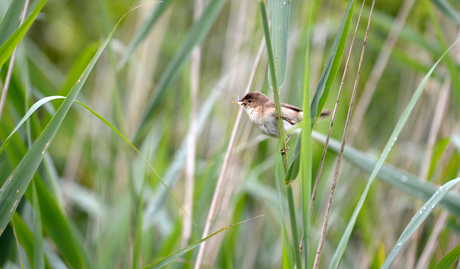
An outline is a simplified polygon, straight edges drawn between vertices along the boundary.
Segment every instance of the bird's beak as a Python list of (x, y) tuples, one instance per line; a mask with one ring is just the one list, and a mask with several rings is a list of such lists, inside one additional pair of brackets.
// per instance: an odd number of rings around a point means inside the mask
[(241, 105), (245, 104), (245, 102), (241, 100), (236, 100), (231, 103), (237, 103), (235, 104)]

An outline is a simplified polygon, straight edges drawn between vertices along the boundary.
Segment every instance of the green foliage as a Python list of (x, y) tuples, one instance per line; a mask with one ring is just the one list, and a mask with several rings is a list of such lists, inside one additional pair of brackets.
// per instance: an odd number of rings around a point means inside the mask
[(460, 255), (460, 245), (458, 245), (458, 246), (452, 249), (447, 255), (442, 258), (436, 266), (435, 269), (447, 269), (451, 268)]
[[(322, 109), (333, 109), (345, 63), (343, 59), (360, 11), (352, 1), (268, 1), (267, 14), (262, 14), (257, 1), (206, 1), (200, 17), (194, 19), (195, 1), (162, 1), (151, 3), (136, 1), (31, 1), (24, 23), (19, 25), (25, 0), (0, 0), (0, 93), (6, 83), (11, 53), (18, 48), (0, 123), (0, 268), (20, 267), (19, 254), (25, 268), (134, 268), (145, 267), (194, 268), (201, 242), (208, 240), (203, 267), (236, 268), (292, 268), (301, 261), (301, 268), (312, 268), (336, 162), (352, 88), (366, 31), (365, 23), (359, 26), (334, 124), (313, 210), (310, 217), (311, 193), (331, 118), (315, 121)], [(388, 265), (397, 251), (389, 252), (416, 230), (420, 231), (414, 254), (404, 253), (398, 267), (404, 267), (409, 259), (420, 260), (435, 226), (444, 225), (435, 243), (440, 247), (426, 257), (431, 267), (446, 268), (457, 267), (458, 247), (451, 250), (453, 235), (457, 233), (460, 204), (458, 185), (442, 198), (438, 188), (458, 176), (460, 164), (458, 113), (459, 81), (456, 50), (452, 50), (434, 71), (431, 67), (455, 40), (459, 12), (453, 1), (415, 1), (386, 66), (376, 66), (376, 61), (401, 9), (401, 1), (393, 0), (375, 4), (354, 107), (364, 98), (363, 86), (374, 68), (383, 70), (359, 130), (350, 130), (339, 175), (319, 268), (336, 267), (339, 256), (343, 268), (381, 268), (386, 258)], [(290, 148), (285, 160), (279, 153), (282, 143), (264, 137), (249, 121), (245, 111), (237, 129), (236, 138), (211, 232), (219, 231), (206, 238), (201, 237), (238, 110), (231, 101), (242, 97), (246, 90), (267, 92), (274, 79), (280, 97), (269, 94), (269, 98), (302, 107), (305, 118), (286, 146)], [(196, 126), (197, 144), (195, 156), (188, 155), (191, 106), (190, 88), (196, 78), (199, 85)], [(186, 208), (184, 178), (186, 162), (195, 162), (194, 208)], [(265, 28), (271, 37), (273, 58), (264, 53), (254, 72), (254, 82), (247, 87)], [(189, 247), (182, 240), (184, 212), (185, 207), (193, 222)], [(200, 72), (188, 64), (196, 46), (201, 45)], [(451, 98), (446, 103), (437, 104), (441, 87), (451, 87)], [(361, 23), (369, 19), (371, 3), (365, 3)], [(218, 229), (259, 216), (263, 217), (243, 223), (232, 229)], [(304, 236), (302, 257), (297, 259), (302, 232)], [(366, 187), (370, 174), (381, 181)], [(385, 144), (391, 143), (392, 149), (379, 158)], [(432, 130), (442, 107), (439, 130)], [(134, 7), (131, 12), (108, 34), (119, 19)], [(396, 125), (398, 141), (389, 138)], [(429, 183), (421, 180), (422, 171), (427, 172)], [(426, 158), (430, 160), (430, 167), (422, 167)], [(397, 123), (401, 114), (406, 126)], [(359, 198), (368, 191), (365, 202)], [(440, 220), (447, 213), (447, 224)], [(426, 83), (423, 91), (416, 86)], [(427, 141), (435, 133), (435, 141)]]

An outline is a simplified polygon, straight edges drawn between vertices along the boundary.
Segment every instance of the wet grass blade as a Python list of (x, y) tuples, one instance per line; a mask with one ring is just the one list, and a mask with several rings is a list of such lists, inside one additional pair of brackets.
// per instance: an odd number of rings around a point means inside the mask
[(345, 250), (358, 215), (363, 205), (369, 191), (371, 185), (377, 175), (385, 160), (391, 150), (401, 131), (408, 119), (429, 78), (441, 60), (460, 39), (457, 39), (454, 43), (441, 57), (433, 66), (428, 74), (424, 78), (418, 87), (404, 110), (383, 151), (375, 167), (374, 168), (366, 186), (356, 206), (351, 218), (336, 250), (329, 266), (330, 269), (334, 269), (338, 267), (340, 261)]
[(448, 182), (439, 188), (439, 190), (416, 212), (414, 216), (406, 227), (380, 269), (385, 269), (389, 268), (403, 245), (411, 236), (428, 216), (433, 210), (436, 206), (453, 187), (456, 183), (460, 182), (460, 178), (458, 178)]
[(19, 28), (1, 45), (0, 50), (0, 67), (3, 65), (13, 52), (16, 47), (22, 39), (32, 24), (38, 14), (45, 4), (46, 4), (47, 0), (41, 0), (29, 16)]
[(341, 24), (330, 52), (324, 69), (323, 70), (322, 74), (310, 107), (311, 113), (311, 120), (314, 125), (321, 112), (326, 102), (330, 89), (339, 69), (346, 42), (349, 29), (353, 13), (355, 2), (354, 0), (350, 0), (345, 13)]
[(135, 142), (151, 127), (149, 123), (153, 113), (160, 105), (172, 85), (178, 77), (188, 60), (192, 50), (195, 46), (201, 42), (210, 30), (219, 15), (222, 8), (226, 1), (224, 0), (212, 0), (203, 12), (201, 17), (191, 28), (187, 37), (182, 44), (181, 47), (167, 67), (157, 84), (154, 93), (148, 102), (147, 106), (140, 125), (135, 135), (134, 142)]

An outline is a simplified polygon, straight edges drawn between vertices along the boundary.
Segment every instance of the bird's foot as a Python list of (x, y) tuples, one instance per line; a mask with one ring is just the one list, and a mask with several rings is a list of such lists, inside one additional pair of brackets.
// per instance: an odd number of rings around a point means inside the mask
[(286, 154), (286, 153), (289, 148), (288, 146), (287, 148), (283, 150), (283, 149), (280, 150), (281, 154)]
[[(294, 125), (297, 123), (291, 119), (290, 119), (285, 116), (281, 116), (281, 118), (287, 122), (288, 122), (293, 125)], [(276, 118), (280, 118), (280, 117), (275, 111), (274, 116)]]

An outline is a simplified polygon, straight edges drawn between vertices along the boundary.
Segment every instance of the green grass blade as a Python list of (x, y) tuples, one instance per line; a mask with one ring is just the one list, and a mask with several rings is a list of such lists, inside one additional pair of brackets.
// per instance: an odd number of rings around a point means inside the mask
[[(23, 220), (17, 212), (13, 215), (13, 220), (15, 224), (16, 233), (19, 241), (21, 245), (24, 249), (33, 268), (37, 268), (37, 267), (34, 262), (34, 251), (35, 245), (34, 236), (27, 226)], [(45, 264), (45, 268), (51, 268), (50, 263), (49, 265), (48, 260), (44, 260)]]
[(118, 66), (118, 70), (122, 69), (129, 60), (134, 52), (140, 44), (148, 35), (153, 26), (158, 19), (170, 5), (174, 0), (164, 0), (155, 4), (155, 7), (152, 12), (149, 16), (143, 23), (139, 30), (135, 34), (133, 38), (128, 46), (124, 55)]
[[(265, 0), (259, 0), (259, 4), (264, 32), (264, 36), (269, 63), (269, 71), (271, 74), (270, 79), (272, 82), (272, 89), (274, 96), (275, 108), (278, 115), (282, 115), (281, 109), (281, 105), (279, 93), (279, 88), (277, 82), (277, 77), (275, 69), (275, 62), (269, 28), (268, 18), (266, 10)], [(299, 245), (299, 239), (293, 190), (292, 185), (289, 183), (285, 185), (286, 189), (286, 196), (288, 205), (292, 238), (295, 261), (296, 268), (301, 268), (301, 259)], [(277, 117), (279, 140), (278, 144), (281, 145), (281, 151), (287, 151), (285, 133), (283, 125), (283, 120), (281, 117)], [(282, 163), (284, 172), (288, 173), (288, 166), (287, 153), (281, 154), (283, 159)]]
[(229, 228), (233, 226), (239, 225), (246, 222), (247, 222), (263, 216), (259, 216), (240, 222), (229, 225), (217, 231), (202, 239), (197, 241), (186, 247), (174, 253), (155, 262), (144, 267), (142, 268), (152, 268), (156, 269), (157, 268), (161, 268), (165, 266), (184, 254), (200, 245), (202, 243), (212, 237)]
[(334, 269), (338, 267), (340, 261), (345, 250), (350, 236), (358, 215), (363, 205), (369, 191), (371, 185), (393, 146), (409, 117), (429, 78), (441, 60), (460, 39), (457, 39), (454, 43), (441, 57), (433, 66), (428, 74), (424, 78), (416, 90), (405, 109), (390, 137), (376, 165), (356, 206), (351, 218), (336, 250), (329, 266), (330, 269)]
[[(285, 206), (283, 194), (281, 184), (283, 176), (286, 178), (284, 174), (282, 163), (282, 159), (280, 154), (275, 154), (275, 163), (274, 172), (276, 189), (277, 193), (276, 198), (277, 196), (277, 203), (279, 215), (279, 220), (281, 227), (282, 238), (283, 244), (283, 268), (293, 268), (295, 263), (294, 252), (292, 248), (292, 244), (290, 243), (288, 231), (286, 222), (285, 217), (285, 212), (284, 208)], [(259, 191), (258, 191), (260, 193), (264, 193)], [(260, 188), (257, 189), (260, 190)]]
[(431, 0), (438, 8), (438, 9), (446, 15), (451, 19), (458, 24), (460, 24), (460, 13), (453, 8), (448, 1), (444, 0)]
[[(155, 169), (134, 145), (116, 128), (102, 116), (86, 105), (76, 100), (74, 101), (79, 104), (88, 110), (101, 120), (124, 140), (147, 162), (150, 167), (161, 181), (167, 190), (179, 206), (182, 208), (181, 204), (180, 204), (166, 184), (161, 178)], [(0, 154), (7, 145), (11, 139), (12, 135), (17, 132), (17, 131), (22, 125), (39, 107), (52, 100), (59, 99), (64, 99), (67, 97), (59, 96), (52, 96), (46, 97), (41, 99), (34, 104), (16, 126), (12, 132), (7, 138), (0, 149)]]
[(41, 269), (45, 268), (44, 259), (43, 246), (42, 225), (40, 209), (37, 191), (35, 181), (32, 182), (33, 198), (33, 218), (34, 226), (33, 230), (34, 242), (34, 268)]
[(302, 129), (300, 141), (301, 141), (301, 151), (300, 160), (301, 164), (300, 175), (301, 201), (302, 219), (304, 240), (302, 245), (304, 258), (304, 268), (309, 268), (309, 248), (308, 248), (310, 240), (310, 224), (311, 220), (310, 215), (311, 191), (312, 179), (312, 165), (311, 132), (310, 98), (310, 86), (309, 88), (310, 80), (309, 76), (310, 52), (310, 45), (311, 27), (313, 12), (313, 3), (310, 3), (310, 8), (309, 17), (307, 25), (307, 43), (305, 60), (304, 75), (303, 109), (304, 112), (302, 124)]
[(284, 183), (287, 184), (295, 180), (297, 177), (299, 173), (300, 169), (300, 156), (302, 147), (301, 144), (301, 139), (299, 138), (296, 144), (293, 155), (290, 162), (288, 170), (285, 175), (284, 179)]
[(460, 245), (459, 245), (453, 249), (446, 255), (442, 258), (436, 266), (435, 269), (448, 269), (452, 268), (452, 267), (455, 262), (460, 256)]
[(406, 242), (417, 229), (433, 210), (438, 203), (440, 202), (450, 189), (452, 189), (454, 185), (460, 182), (460, 178), (458, 178), (448, 182), (439, 188), (439, 189), (415, 214), (412, 219), (406, 227), (388, 256), (385, 261), (381, 268), (386, 269), (390, 267), (394, 259), (401, 249), (402, 245)]
[[(291, 0), (269, 0), (269, 9), (271, 21), (271, 36), (273, 47), (273, 54), (275, 61), (275, 69), (278, 87), (278, 88), (282, 88), (284, 84), (286, 76), (287, 64), (288, 35), (290, 15)], [(268, 79), (270, 88), (274, 88), (271, 81), (271, 75), (269, 72), (269, 79)]]
[(16, 1), (12, 1), (8, 9), (8, 10), (0, 24), (0, 45), (1, 45), (13, 34), (17, 27), (21, 13), (22, 10), (24, 6), (25, 0), (18, 0)]
[(345, 13), (341, 24), (330, 52), (324, 69), (323, 70), (322, 74), (310, 107), (311, 112), (311, 120), (314, 124), (319, 116), (326, 102), (330, 89), (339, 69), (346, 42), (349, 29), (353, 13), (355, 2), (354, 0), (350, 0)]
[(154, 93), (148, 102), (147, 106), (140, 125), (135, 135), (134, 141), (138, 140), (140, 136), (144, 134), (151, 126), (148, 124), (155, 110), (159, 107), (171, 86), (175, 82), (188, 60), (192, 50), (195, 46), (201, 42), (210, 30), (219, 15), (222, 8), (226, 1), (224, 0), (212, 0), (203, 12), (201, 17), (191, 28), (187, 37), (178, 52), (169, 64), (158, 82)]
[[(51, 143), (66, 115), (75, 99), (103, 51), (107, 45), (111, 38), (121, 19), (115, 26), (110, 34), (99, 48), (96, 54), (86, 68), (82, 75), (74, 85), (66, 98), (56, 113), (39, 136), (36, 141), (10, 175), (7, 180), (3, 185), (0, 191), (0, 234), (1, 234), (11, 218), (21, 199), (24, 194), (44, 155), (47, 148)], [(72, 263), (71, 266), (75, 268), (85, 268), (90, 267), (87, 260), (78, 257), (77, 252), (67, 256)], [(18, 33), (19, 29), (2, 47), (6, 45)], [(47, 1), (42, 0), (35, 10)], [(32, 14), (28, 19), (33, 18)], [(27, 25), (25, 22), (23, 25)]]
[(81, 235), (56, 201), (52, 196), (46, 186), (41, 180), (37, 180), (36, 183), (38, 198), (40, 202), (41, 217), (43, 225), (47, 233), (54, 243), (69, 267), (74, 268), (94, 268), (89, 257), (88, 251), (85, 247)]
[(38, 14), (45, 4), (46, 4), (47, 0), (41, 0), (29, 16), (24, 22), (0, 47), (0, 67), (3, 65), (13, 52), (16, 47), (22, 39), (32, 24)]
[[(422, 182), (418, 177), (389, 164), (383, 164), (376, 177), (386, 183), (406, 193), (423, 201), (427, 201), (437, 190), (438, 186), (430, 183)], [(378, 160), (350, 146), (345, 146), (343, 155), (347, 160), (365, 171), (372, 173), (378, 161)], [(450, 211), (450, 213), (460, 217), (460, 196), (452, 193), (446, 196), (440, 204), (440, 206)], [(329, 144), (329, 149), (337, 153), (340, 151), (340, 141), (331, 138)], [(326, 140), (326, 136), (313, 131), (312, 136), (314, 139), (324, 144)]]

